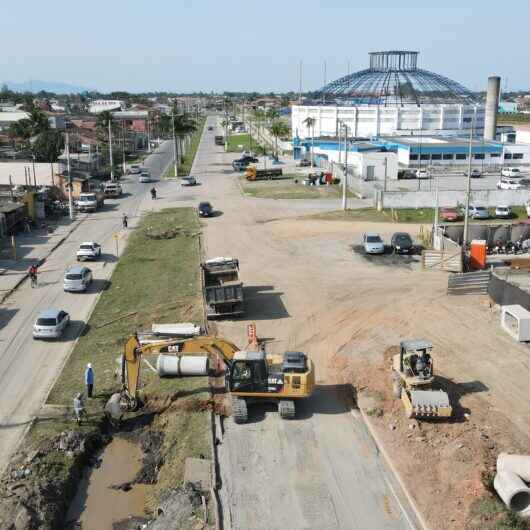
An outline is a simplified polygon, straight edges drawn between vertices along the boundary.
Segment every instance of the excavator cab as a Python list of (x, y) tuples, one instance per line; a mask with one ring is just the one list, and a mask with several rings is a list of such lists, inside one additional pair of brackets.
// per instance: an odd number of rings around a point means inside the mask
[(400, 371), (407, 377), (416, 379), (416, 384), (429, 383), (433, 381), (433, 364), (431, 352), (433, 347), (431, 343), (423, 340), (417, 340), (413, 341), (403, 341), (400, 345)]
[(227, 384), (229, 392), (266, 392), (268, 375), (267, 365), (264, 351), (252, 352), (240, 351), (235, 354), (227, 372)]

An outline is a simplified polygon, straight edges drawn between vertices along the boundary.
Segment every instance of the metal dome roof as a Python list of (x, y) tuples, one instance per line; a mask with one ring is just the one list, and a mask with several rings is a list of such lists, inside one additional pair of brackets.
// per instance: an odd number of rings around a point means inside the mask
[(408, 104), (439, 103), (474, 103), (475, 99), (472, 93), (462, 85), (448, 78), (435, 73), (417, 68), (418, 51), (383, 51), (370, 53), (370, 67), (343, 77), (326, 85), (314, 94), (314, 98), (330, 103), (335, 102), (354, 105), (363, 104), (397, 105)]

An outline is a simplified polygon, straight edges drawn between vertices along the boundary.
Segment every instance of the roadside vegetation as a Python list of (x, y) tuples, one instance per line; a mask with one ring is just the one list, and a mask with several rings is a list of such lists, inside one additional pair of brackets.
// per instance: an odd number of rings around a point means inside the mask
[(228, 136), (227, 147), (227, 152), (236, 152), (250, 151), (255, 154), (259, 155), (263, 155), (265, 151), (261, 145), (257, 142), (255, 138), (248, 133), (243, 133), (241, 134), (232, 134)]
[[(40, 450), (39, 467), (45, 471), (47, 483), (52, 484), (55, 495), (49, 495), (48, 502), (59, 505), (59, 513), (66, 509), (76, 490), (76, 485), (86, 458), (64, 451), (38, 449), (49, 445), (63, 433), (72, 431), (86, 440), (86, 451), (93, 451), (93, 445), (104, 443), (103, 433), (108, 428), (103, 418), (103, 408), (111, 394), (119, 390), (120, 384), (116, 378), (117, 362), (126, 339), (138, 329), (148, 330), (153, 322), (202, 322), (202, 303), (199, 274), (199, 223), (193, 208), (165, 209), (146, 216), (131, 235), (126, 249), (115, 269), (109, 284), (105, 286), (100, 298), (85, 328), (48, 398), (47, 409), (58, 411), (51, 420), (43, 419), (34, 423), (25, 441), (25, 450)], [(161, 379), (143, 363), (141, 381), (141, 393), (148, 397), (146, 408), (127, 415), (128, 433), (134, 432), (137, 419), (140, 431), (150, 429), (163, 440), (157, 454), (163, 455), (146, 490), (147, 508), (154, 509), (164, 489), (181, 486), (184, 462), (187, 457), (209, 454), (210, 446), (207, 407), (209, 395), (207, 378)], [(84, 399), (89, 419), (79, 427), (73, 422), (72, 403), (75, 394), (84, 390), (84, 370), (88, 362), (92, 363), (95, 372), (94, 399)], [(146, 417), (151, 421), (146, 428)]]
[(513, 114), (506, 114), (500, 113), (497, 117), (497, 121), (499, 124), (503, 124), (507, 125), (515, 123), (515, 124), (520, 123), (530, 123), (530, 114), (519, 113)]
[[(207, 119), (203, 116), (196, 125), (196, 127), (191, 135), (190, 142), (186, 151), (180, 158), (180, 162), (178, 168), (178, 177), (189, 176), (193, 163), (204, 128)], [(175, 173), (174, 164), (171, 164), (163, 178), (175, 178)]]

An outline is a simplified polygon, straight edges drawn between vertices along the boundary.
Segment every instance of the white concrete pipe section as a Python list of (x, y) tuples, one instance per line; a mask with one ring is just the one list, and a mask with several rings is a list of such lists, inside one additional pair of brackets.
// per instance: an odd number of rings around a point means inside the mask
[(516, 474), (523, 480), (530, 483), (530, 456), (504, 453), (499, 453), (497, 460), (497, 471), (510, 471)]
[(504, 453), (498, 455), (497, 464), (497, 473), (494, 480), (494, 488), (509, 509), (515, 512), (522, 517), (530, 517), (530, 489), (524, 481), (525, 480), (530, 481), (530, 456), (518, 455), (511, 455)]
[(206, 376), (209, 372), (209, 359), (205, 356), (189, 356), (167, 355), (162, 354), (158, 356), (157, 363), (157, 371), (160, 377), (164, 377), (199, 376)]

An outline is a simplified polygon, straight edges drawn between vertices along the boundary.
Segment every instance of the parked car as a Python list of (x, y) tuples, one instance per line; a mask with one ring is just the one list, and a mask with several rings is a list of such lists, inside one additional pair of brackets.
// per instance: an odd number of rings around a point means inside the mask
[(76, 254), (77, 261), (88, 260), (93, 260), (99, 258), (101, 255), (101, 247), (98, 243), (94, 242), (82, 242)]
[(497, 188), (501, 190), (517, 190), (521, 188), (522, 186), (521, 181), (510, 178), (502, 177), (497, 183)]
[(413, 253), (414, 249), (414, 244), (412, 239), (408, 233), (402, 232), (394, 233), (391, 239), (391, 244), (393, 248), (396, 253)]
[(442, 221), (451, 222), (455, 222), (459, 220), (460, 220), (461, 216), (457, 208), (445, 207), (441, 208), (440, 209), (439, 214), (440, 218)]
[(73, 266), (66, 270), (63, 280), (63, 290), (69, 292), (82, 292), (86, 290), (92, 281), (93, 278), (92, 271), (88, 268), (84, 266)]
[[(477, 169), (472, 169), (471, 172), (471, 178), (478, 178), (482, 176), (482, 173)], [(463, 172), (464, 176), (468, 176), (468, 171)]]
[(510, 207), (508, 206), (497, 206), (495, 210), (495, 217), (497, 218), (504, 219), (508, 219), (512, 217), (512, 212)]
[(490, 217), (489, 212), (487, 208), (482, 206), (470, 206), (469, 209), (469, 215), (474, 219), (487, 219)]
[(142, 171), (143, 170), (141, 166), (139, 165), (131, 165), (129, 169), (129, 173), (132, 174), (140, 174)]
[(186, 176), (181, 178), (181, 186), (195, 186), (197, 183), (197, 181), (195, 177), (191, 176)]
[(204, 202), (199, 203), (198, 209), (198, 213), (200, 217), (211, 217), (213, 214), (213, 210), (214, 212), (212, 205), (208, 202), (204, 201)]
[(412, 171), (415, 177), (415, 178), (419, 179), (430, 178), (430, 172), (428, 169), (424, 168), (420, 168), (416, 169), (413, 169)]
[(521, 172), (520, 172), (519, 168), (511, 167), (508, 167), (501, 169), (501, 176), (508, 177), (518, 177), (522, 176)]
[(69, 314), (66, 311), (50, 308), (41, 312), (34, 324), (33, 329), (33, 338), (35, 339), (60, 338), (62, 335), (70, 320)]
[(362, 240), (364, 249), (367, 254), (383, 254), (385, 251), (384, 243), (379, 235), (374, 233), (365, 233)]
[(149, 183), (152, 181), (150, 172), (146, 171), (142, 171), (140, 174), (139, 178), (139, 182), (142, 183)]
[(253, 163), (257, 163), (259, 162), (258, 158), (257, 158), (253, 156), (244, 156), (240, 158), (233, 161), (232, 164), (234, 171), (243, 171), (249, 164)]
[(311, 165), (311, 161), (308, 159), (301, 159), (298, 164), (298, 167), (310, 167)]

